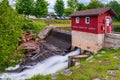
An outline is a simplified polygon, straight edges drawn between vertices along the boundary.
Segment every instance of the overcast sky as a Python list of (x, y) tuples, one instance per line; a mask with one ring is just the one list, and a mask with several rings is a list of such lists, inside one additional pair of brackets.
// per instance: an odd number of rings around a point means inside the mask
[[(57, 0), (45, 0), (48, 1), (49, 5), (48, 10), (50, 11), (48, 12), (53, 12), (54, 11), (53, 7), (54, 9), (54, 5), (56, 1)], [(79, 2), (84, 4), (86, 5), (91, 1), (89, 0), (78, 0)], [(112, 0), (98, 0), (101, 1), (103, 3), (107, 3), (111, 1), (114, 1)], [(15, 4), (15, 1), (17, 0), (9, 0), (11, 5)], [(65, 5), (66, 8), (67, 6), (67, 0), (63, 0)], [(115, 0), (118, 1), (120, 4), (120, 0)], [(3, 0), (0, 0), (1, 1)]]
[[(49, 12), (53, 12), (55, 10), (53, 10), (55, 2), (57, 1), (55, 0), (45, 0), (48, 1), (49, 5), (50, 3), (49, 8)], [(79, 2), (84, 4), (86, 5), (91, 1), (89, 0), (78, 0)], [(107, 3), (111, 1), (114, 1), (112, 0), (98, 0), (101, 1), (103, 3)], [(63, 0), (65, 5), (66, 8), (67, 6), (67, 0)], [(118, 1), (120, 4), (120, 0), (115, 0)]]

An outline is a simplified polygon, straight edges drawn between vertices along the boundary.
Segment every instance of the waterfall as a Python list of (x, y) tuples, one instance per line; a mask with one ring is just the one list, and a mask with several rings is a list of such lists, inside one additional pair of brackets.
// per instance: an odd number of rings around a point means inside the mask
[[(40, 74), (42, 75), (51, 74), (64, 69), (68, 67), (68, 58), (69, 56), (78, 55), (80, 53), (80, 49), (78, 49), (76, 50), (71, 52), (64, 56), (59, 55), (55, 55), (44, 60), (45, 61), (40, 62), (33, 66), (25, 66), (30, 68), (29, 69), (25, 69), (25, 70), (19, 73), (3, 73), (0, 75), (0, 79), (10, 78), (12, 80), (23, 80), (27, 78), (30, 78), (35, 75)], [(17, 64), (17, 66), (12, 68), (12, 67), (7, 68), (8, 70), (12, 70), (17, 69), (15, 68), (19, 66)]]

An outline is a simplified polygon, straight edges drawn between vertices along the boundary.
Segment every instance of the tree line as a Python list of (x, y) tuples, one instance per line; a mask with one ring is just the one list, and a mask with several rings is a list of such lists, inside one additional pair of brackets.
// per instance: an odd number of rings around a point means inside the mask
[[(54, 7), (54, 9), (55, 13), (59, 16), (68, 16), (72, 13), (76, 11), (84, 10), (89, 9), (101, 8), (106, 7), (112, 7), (118, 15), (118, 16), (114, 18), (119, 21), (120, 21), (120, 9), (119, 11), (120, 7), (120, 3), (118, 3), (118, 2), (114, 0), (109, 2), (110, 3), (105, 4), (103, 3), (98, 0), (91, 0), (89, 4), (88, 5), (84, 5), (83, 3), (78, 2), (78, 0), (68, 0), (67, 3), (67, 8), (65, 8), (65, 5), (63, 0), (56, 0)], [(49, 3), (45, 0), (35, 0), (37, 1), (31, 0), (17, 0), (16, 9), (18, 12), (20, 14), (31, 15), (29, 14), (34, 15), (37, 17), (41, 17), (47, 14), (48, 14), (48, 9)]]
[(43, 0), (35, 0), (37, 1), (31, 0), (17, 0), (16, 7), (17, 12), (20, 14), (30, 15), (34, 15), (39, 18), (40, 17), (41, 17), (47, 14), (48, 12), (48, 5), (49, 5), (47, 1)]

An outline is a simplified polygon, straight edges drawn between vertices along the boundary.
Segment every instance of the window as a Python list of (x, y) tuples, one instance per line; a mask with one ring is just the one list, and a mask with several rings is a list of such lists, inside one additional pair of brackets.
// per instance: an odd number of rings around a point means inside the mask
[(85, 19), (85, 23), (88, 24), (90, 24), (90, 17), (86, 17)]
[(76, 23), (79, 23), (79, 17), (76, 17)]

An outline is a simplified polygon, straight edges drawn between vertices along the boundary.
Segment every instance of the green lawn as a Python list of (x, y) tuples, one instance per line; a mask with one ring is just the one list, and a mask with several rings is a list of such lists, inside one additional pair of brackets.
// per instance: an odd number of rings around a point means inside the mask
[[(73, 70), (73, 74), (69, 76), (61, 75), (60, 73), (60, 76), (55, 80), (91, 80), (95, 78), (101, 78), (103, 80), (113, 80), (109, 78), (106, 78), (109, 76), (115, 78), (115, 80), (120, 80), (120, 49), (117, 50), (106, 50), (105, 53), (101, 53), (104, 51), (101, 51), (91, 59), (89, 60), (85, 60), (81, 62), (79, 66), (72, 67), (71, 70)], [(117, 70), (117, 72), (113, 74), (108, 72), (110, 71), (108, 70)], [(118, 59), (114, 58), (117, 57), (118, 57)]]
[(113, 21), (113, 25), (119, 25), (120, 27), (120, 22), (118, 21)]
[[(32, 20), (39, 23), (43, 23), (50, 26), (60, 27), (63, 26), (71, 26), (71, 20), (63, 20), (49, 19), (34, 19)], [(116, 21), (113, 21), (113, 26), (120, 26), (120, 22)]]
[[(93, 58), (89, 59), (90, 60), (85, 60), (81, 61), (79, 65), (77, 66), (72, 67), (69, 69), (73, 71), (73, 73), (69, 76), (67, 76), (60, 73), (59, 74), (56, 80), (93, 80), (95, 78), (99, 78), (103, 80), (120, 80), (120, 49), (116, 50), (102, 50), (99, 52), (97, 53), (99, 54), (94, 55)], [(44, 76), (46, 77), (42, 76), (42, 78), (39, 74), (38, 76), (34, 76), (33, 78), (27, 80), (51, 80), (50, 74), (49, 76)], [(116, 71), (117, 72), (112, 72), (112, 71)], [(115, 79), (112, 79), (113, 78)]]
[[(52, 19), (54, 20), (50, 19), (46, 20), (48, 19), (34, 19), (32, 20), (38, 23), (42, 23), (48, 25), (46, 26), (57, 27), (68, 27), (69, 26), (70, 28), (71, 24), (71, 20), (58, 20)], [(116, 32), (120, 32), (120, 22), (116, 21), (113, 21), (113, 30)]]
[(56, 27), (60, 27), (67, 26), (65, 27), (71, 26), (71, 20), (61, 20), (49, 19), (33, 19), (34, 21), (40, 23), (44, 23), (48, 26)]

